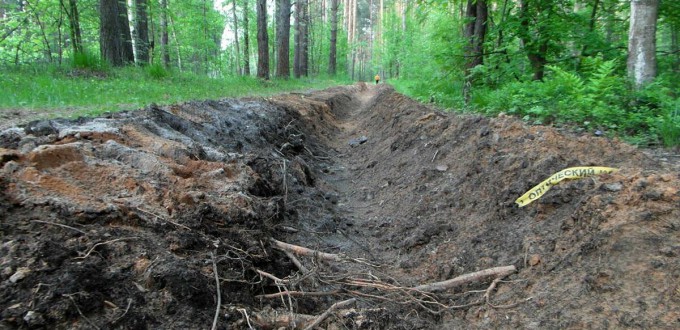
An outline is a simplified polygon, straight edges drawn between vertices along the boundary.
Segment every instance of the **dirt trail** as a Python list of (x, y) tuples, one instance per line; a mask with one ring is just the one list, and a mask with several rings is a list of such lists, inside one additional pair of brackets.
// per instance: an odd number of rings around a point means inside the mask
[[(319, 323), (325, 329), (594, 328), (643, 328), (672, 329), (680, 327), (680, 178), (677, 161), (660, 162), (628, 145), (609, 139), (573, 135), (544, 126), (528, 126), (513, 118), (445, 114), (396, 93), (388, 86), (360, 84), (307, 93), (294, 93), (268, 98), (190, 102), (91, 119), (38, 121), (0, 131), (0, 230), (2, 241), (0, 252), (0, 328), (139, 329), (211, 329), (217, 305), (216, 275), (219, 279), (220, 308), (216, 320), (218, 329), (304, 329), (338, 301), (348, 302)], [(529, 206), (518, 208), (513, 200), (550, 175), (568, 166), (620, 167), (618, 173), (562, 183)], [(499, 266), (514, 266), (516, 271), (498, 281), (487, 278), (432, 294), (408, 288)], [(336, 255), (285, 253), (280, 241)]]

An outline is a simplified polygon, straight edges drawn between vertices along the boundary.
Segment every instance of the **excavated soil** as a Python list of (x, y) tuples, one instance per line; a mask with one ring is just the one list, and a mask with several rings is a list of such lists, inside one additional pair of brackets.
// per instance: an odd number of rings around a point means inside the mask
[[(529, 126), (512, 117), (489, 118), (443, 113), (394, 92), (391, 87), (358, 85), (259, 99), (228, 99), (163, 106), (74, 121), (45, 119), (0, 132), (0, 264), (0, 329), (304, 329), (317, 319), (322, 329), (409, 329), (518, 328), (535, 329), (680, 328), (680, 176), (677, 158), (659, 159), (619, 141), (570, 133), (543, 126)], [(534, 203), (519, 209), (514, 199), (555, 172), (571, 166), (607, 166), (621, 169), (617, 173), (563, 182)], [(409, 288), (500, 266), (515, 266), (516, 272), (502, 278), (484, 277), (442, 291), (429, 293)], [(280, 241), (336, 255), (334, 261), (319, 253), (305, 255), (283, 251)]]

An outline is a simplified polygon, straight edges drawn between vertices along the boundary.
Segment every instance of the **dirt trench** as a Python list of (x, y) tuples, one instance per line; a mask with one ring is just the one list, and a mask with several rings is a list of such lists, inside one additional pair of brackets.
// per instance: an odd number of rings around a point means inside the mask
[[(643, 328), (672, 329), (680, 327), (680, 174), (674, 157), (663, 162), (621, 142), (538, 126), (528, 126), (515, 118), (446, 114), (394, 92), (389, 86), (356, 85), (312, 92), (288, 94), (265, 99), (198, 101), (114, 114), (96, 119), (36, 121), (0, 132), (0, 232), (3, 241), (0, 250), (0, 329), (210, 329), (253, 329), (305, 328), (318, 320), (321, 329), (595, 328)], [(553, 173), (570, 166), (609, 166), (621, 169), (617, 173), (561, 183), (533, 204), (518, 209), (515, 199)], [(426, 292), (412, 288), (495, 267), (515, 268), (510, 276), (485, 277), (440, 292)], [(290, 252), (282, 248), (283, 242), (331, 254)], [(346, 302), (323, 319), (319, 318), (337, 302)]]

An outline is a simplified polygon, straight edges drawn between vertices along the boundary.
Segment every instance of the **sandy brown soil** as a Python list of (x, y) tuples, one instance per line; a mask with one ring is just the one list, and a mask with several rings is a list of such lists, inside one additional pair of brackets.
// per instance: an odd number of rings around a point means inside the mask
[[(409, 329), (518, 328), (535, 329), (680, 328), (680, 176), (677, 159), (671, 153), (663, 160), (612, 139), (573, 135), (542, 126), (528, 126), (513, 117), (488, 118), (446, 114), (408, 99), (386, 86), (355, 85), (308, 93), (283, 95), (270, 98), (193, 102), (115, 114), (96, 119), (36, 121), (0, 132), (0, 264), (0, 329), (211, 329), (304, 329), (337, 302), (347, 301), (317, 325), (324, 329)], [(619, 167), (617, 173), (561, 183), (533, 204), (518, 209), (515, 199), (550, 175), (569, 166)], [(517, 269), (508, 276), (487, 277), (431, 294), (412, 287), (504, 265)], [(331, 262), (321, 254), (284, 253), (277, 241), (335, 254)]]

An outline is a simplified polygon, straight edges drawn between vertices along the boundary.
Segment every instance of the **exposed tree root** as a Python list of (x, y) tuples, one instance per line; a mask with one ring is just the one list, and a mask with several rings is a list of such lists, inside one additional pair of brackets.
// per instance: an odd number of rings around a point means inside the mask
[[(296, 314), (291, 310), (283, 316), (280, 312), (271, 318), (258, 313), (255, 324), (272, 328), (283, 326), (299, 329), (311, 329), (319, 325), (333, 312), (353, 303), (369, 302), (385, 304), (413, 305), (434, 314), (438, 314), (456, 309), (462, 309), (483, 304), (492, 308), (512, 308), (520, 304), (494, 305), (491, 301), (491, 295), (503, 278), (517, 272), (514, 265), (491, 268), (458, 276), (449, 280), (412, 286), (400, 284), (391, 279), (386, 282), (370, 270), (364, 273), (343, 274), (336, 269), (333, 273), (322, 272), (323, 266), (313, 260), (322, 260), (334, 262), (354, 262), (360, 265), (372, 265), (364, 260), (352, 258), (339, 254), (327, 253), (271, 239), (274, 247), (285, 252), (303, 275), (295, 275), (282, 279), (261, 270), (255, 270), (261, 277), (273, 281), (280, 292), (257, 295), (262, 299), (282, 299), (284, 305), (293, 306), (291, 298), (320, 297), (324, 296), (351, 297), (330, 306), (323, 314), (311, 319), (309, 315)], [(466, 299), (468, 303), (456, 305), (449, 304), (453, 296), (445, 291), (465, 286), (484, 282), (490, 279), (494, 279), (486, 289), (465, 292), (462, 296), (458, 293), (458, 299)], [(307, 291), (298, 286), (305, 280), (311, 280), (317, 291)], [(302, 259), (298, 259), (295, 255), (312, 258), (314, 263), (312, 268), (305, 267)], [(471, 303), (469, 298), (462, 298), (474, 293), (483, 294)], [(287, 297), (288, 303), (284, 302)]]

